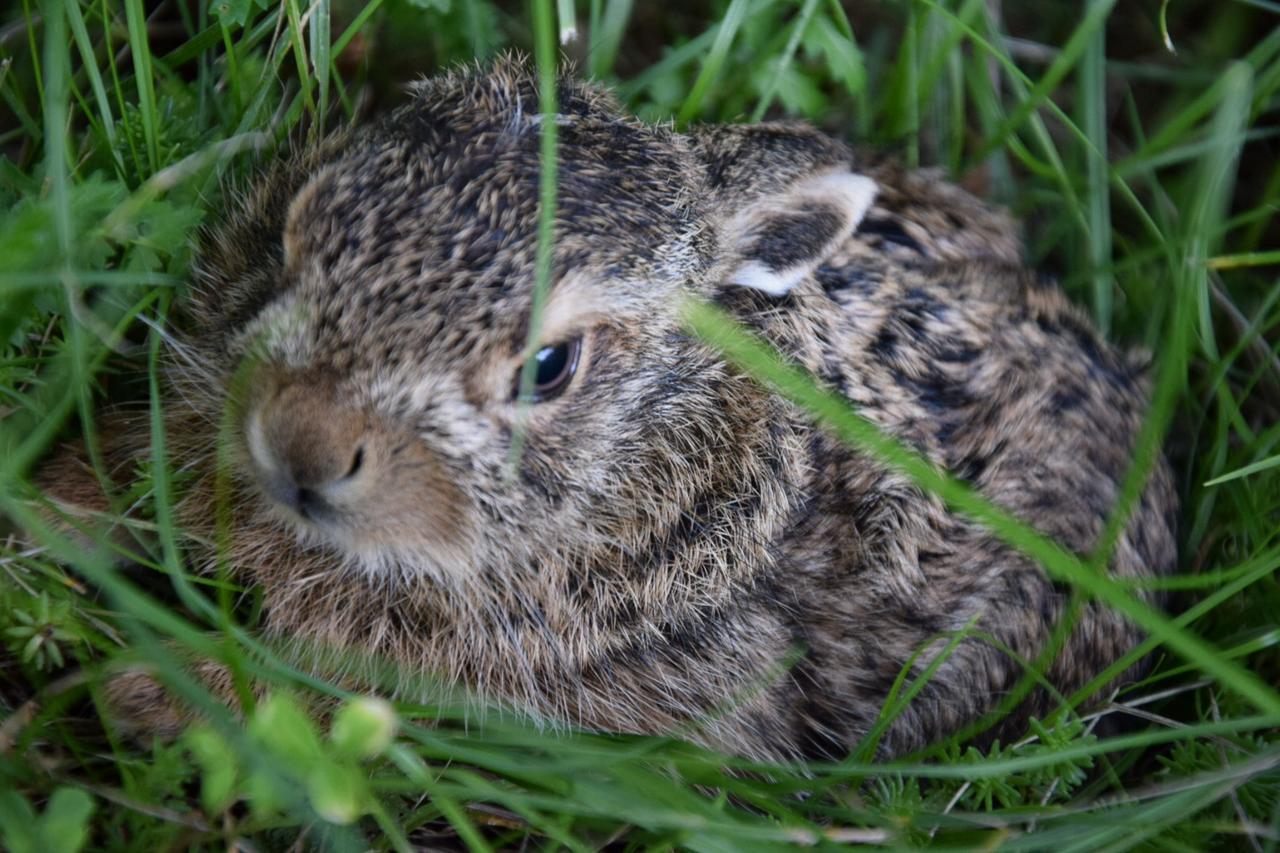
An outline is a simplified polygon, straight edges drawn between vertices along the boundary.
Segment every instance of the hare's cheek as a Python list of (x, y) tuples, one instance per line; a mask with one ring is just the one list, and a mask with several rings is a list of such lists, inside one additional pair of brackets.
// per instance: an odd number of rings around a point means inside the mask
[(449, 466), (441, 455), (425, 444), (400, 437), (388, 442), (378, 435), (366, 437), (367, 462), (332, 493), (333, 516), (313, 519), (319, 532), (356, 556), (399, 557), (418, 554), (436, 564), (465, 562), (474, 538), (475, 505), (471, 495), (473, 488), (457, 466)]
[(399, 483), (392, 501), (396, 508), (388, 508), (383, 517), (388, 534), (395, 541), (411, 540), (427, 548), (439, 547), (449, 549), (460, 548), (471, 539), (471, 528), (474, 516), (474, 507), (465, 490), (439, 465), (423, 465), (410, 477)]

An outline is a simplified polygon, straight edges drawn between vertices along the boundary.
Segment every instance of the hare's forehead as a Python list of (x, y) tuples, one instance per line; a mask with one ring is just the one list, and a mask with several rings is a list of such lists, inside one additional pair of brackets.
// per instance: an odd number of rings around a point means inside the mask
[[(292, 371), (328, 367), (342, 374), (367, 369), (383, 373), (399, 366), (415, 376), (476, 373), (512, 365), (528, 347), (533, 306), (533, 272), (531, 266), (507, 278), (480, 281), (461, 273), (451, 281), (428, 277), (394, 280), (354, 276), (337, 281), (320, 271), (304, 276), (261, 314), (246, 335), (264, 345), (268, 360)], [(654, 336), (675, 320), (680, 277), (659, 278), (653, 270), (598, 263), (584, 253), (558, 252), (555, 275), (538, 317), (538, 340), (547, 345), (578, 336), (601, 325), (645, 330)], [(685, 255), (684, 263), (694, 264), (688, 248), (672, 252)]]
[[(528, 250), (538, 235), (543, 170), (537, 133), (517, 133), (483, 124), (463, 132), (442, 132), (429, 142), (400, 135), (375, 138), (317, 172), (291, 201), (285, 235), (286, 251), (371, 267), (386, 263), (423, 261), (480, 268)], [(562, 231), (588, 239), (595, 236), (635, 254), (646, 255), (697, 218), (698, 190), (687, 154), (664, 137), (654, 137), (648, 129), (610, 123), (589, 123), (561, 128), (556, 179), (556, 218)]]
[[(398, 170), (345, 168), (319, 175), (292, 200), (284, 235), (285, 277), (320, 302), (335, 298), (358, 313), (409, 312), (444, 309), (469, 300), (485, 305), (500, 297), (532, 290), (539, 235), (539, 209), (536, 172), (509, 174), (509, 167), (491, 162), (485, 172), (459, 166), (466, 180), (414, 175), (411, 163)], [(644, 176), (629, 182), (591, 168), (589, 177), (565, 167), (557, 194), (553, 243), (556, 266), (561, 273), (594, 268), (601, 276), (665, 279), (693, 274), (702, 228), (690, 195), (671, 184), (648, 193)]]

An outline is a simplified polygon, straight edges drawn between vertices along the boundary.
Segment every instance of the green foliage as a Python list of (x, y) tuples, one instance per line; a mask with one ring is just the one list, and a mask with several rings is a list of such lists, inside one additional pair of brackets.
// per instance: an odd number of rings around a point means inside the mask
[(93, 800), (81, 790), (64, 787), (54, 791), (44, 812), (37, 817), (29, 802), (15, 791), (0, 792), (0, 836), (4, 840), (6, 848), (14, 853), (75, 853), (83, 848), (89, 834), (89, 824), (94, 808)]
[[(295, 671), (245, 629), (255, 621), (253, 591), (190, 573), (170, 508), (185, 479), (174, 459), (143, 459), (128, 482), (106, 482), (112, 517), (130, 509), (128, 545), (50, 531), (41, 519), (33, 465), (58, 439), (83, 438), (92, 457), (101, 440), (93, 415), (105, 402), (146, 412), (166, 310), (188, 277), (191, 239), (230, 183), (249, 175), (264, 150), (395, 102), (406, 79), (513, 47), (536, 53), (544, 71), (566, 14), (477, 0), (229, 0), (157, 5), (134, 0), (46, 0), (5, 7), (0, 30), (0, 513), (34, 532), (38, 547), (12, 534), (0, 544), (0, 839), (9, 850), (289, 847), (406, 849), (411, 845), (753, 849), (795, 844), (1092, 849), (1280, 846), (1280, 536), (1280, 159), (1275, 156), (1280, 100), (1280, 10), (1265, 2), (993, 4), (970, 0), (839, 3), (834, 0), (703, 0), (671, 10), (627, 0), (584, 0), (575, 5), (579, 38), (561, 49), (647, 119), (685, 122), (797, 117), (895, 154), (908, 165), (939, 165), (1009, 206), (1027, 222), (1031, 261), (1051, 272), (1112, 336), (1154, 352), (1155, 402), (1132, 474), (1096, 554), (1069, 555), (877, 433), (849, 408), (712, 314), (690, 313), (697, 330), (741, 364), (1037, 559), (1059, 579), (1128, 613), (1153, 635), (1143, 648), (1010, 745), (951, 740), (886, 766), (857, 760), (803, 767), (760, 767), (671, 740), (545, 732), (499, 716), (474, 717), (442, 699), (438, 707), (388, 706)], [(1161, 582), (1169, 594), (1163, 613), (1098, 572), (1162, 442), (1179, 472), (1181, 575)], [(111, 732), (101, 686), (120, 666), (144, 662), (208, 718), (176, 742), (145, 747)], [(271, 691), (238, 722), (180, 667), (188, 657), (214, 657)], [(1109, 699), (1107, 681), (1148, 651), (1159, 664), (1143, 682)], [(112, 567), (122, 549), (138, 567), (125, 574)], [(902, 682), (896, 699), (909, 701), (920, 685)]]
[(10, 650), (18, 654), (22, 663), (32, 665), (41, 670), (62, 669), (67, 661), (60, 646), (80, 640), (79, 635), (71, 619), (71, 601), (63, 599), (52, 605), (47, 592), (41, 592), (29, 610), (20, 605), (8, 609), (8, 615), (12, 622), (3, 632)]
[(236, 751), (218, 731), (210, 726), (195, 726), (182, 737), (202, 775), (200, 802), (206, 815), (220, 815), (240, 799), (248, 800), (254, 820), (270, 825), (290, 803), (281, 793), (284, 787), (304, 788), (310, 806), (322, 819), (335, 824), (347, 824), (377, 808), (362, 761), (379, 757), (390, 745), (395, 726), (395, 712), (383, 701), (359, 697), (345, 704), (337, 713), (328, 741), (321, 739), (314, 722), (287, 693), (273, 695), (255, 709), (246, 726), (249, 750), (272, 760), (263, 768), (238, 760)]

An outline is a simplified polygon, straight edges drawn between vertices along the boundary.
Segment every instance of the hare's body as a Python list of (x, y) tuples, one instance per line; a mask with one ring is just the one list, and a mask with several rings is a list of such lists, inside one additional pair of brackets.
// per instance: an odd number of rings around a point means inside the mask
[[(916, 679), (959, 632), (970, 627), (883, 737), (880, 755), (916, 748), (992, 710), (1042, 651), (1070, 595), (1023, 557), (890, 470), (843, 446), (799, 411), (732, 369), (682, 329), (678, 305), (687, 296), (715, 299), (879, 424), (1074, 552), (1089, 554), (1116, 499), (1146, 402), (1141, 371), (1110, 349), (1058, 295), (1017, 270), (1019, 243), (1004, 216), (931, 177), (856, 168), (844, 147), (804, 127), (771, 125), (677, 133), (634, 121), (593, 88), (561, 86), (559, 216), (552, 287), (539, 346), (526, 350), (536, 236), (538, 125), (533, 82), (507, 63), (488, 73), (429, 80), (413, 103), (371, 128), (280, 164), (243, 198), (205, 245), (189, 334), (176, 363), (169, 432), (175, 455), (196, 474), (182, 511), (188, 527), (213, 539), (217, 423), (233, 413), (231, 566), (264, 590), (268, 630), (279, 639), (386, 656), (408, 677), (435, 674), (549, 719), (620, 731), (676, 732), (751, 756), (842, 755), (870, 729), (901, 671)], [(1161, 461), (1115, 550), (1114, 574), (1167, 572), (1174, 562), (1171, 482)], [(1108, 610), (1087, 603), (1048, 680), (1069, 692), (1133, 647), (1138, 633)], [(137, 679), (116, 685), (116, 700), (136, 719), (172, 719)], [(510, 399), (517, 369), (534, 350), (549, 377), (527, 410)]]

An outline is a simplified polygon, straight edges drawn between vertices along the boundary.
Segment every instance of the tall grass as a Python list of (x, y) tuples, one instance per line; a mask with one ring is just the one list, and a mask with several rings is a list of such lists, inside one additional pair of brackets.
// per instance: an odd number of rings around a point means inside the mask
[[(0, 25), (0, 510), (39, 541), (38, 548), (10, 534), (0, 554), (0, 836), (15, 851), (305, 845), (349, 849), (444, 845), (736, 849), (797, 844), (1090, 849), (1238, 847), (1274, 851), (1280, 842), (1280, 446), (1280, 141), (1280, 7), (1264, 2), (1008, 7), (977, 0), (906, 0), (892, 5), (810, 0), (704, 0), (665, 12), (627, 0), (509, 6), (432, 0), (231, 0), (205, 5), (133, 0), (28, 0)], [(183, 473), (166, 454), (156, 375), (166, 312), (185, 282), (191, 233), (218, 204), (224, 177), (249, 171), (261, 153), (294, 131), (315, 134), (390, 102), (406, 77), (515, 46), (535, 52), (545, 82), (554, 62), (553, 34), (577, 31), (563, 49), (646, 118), (684, 123), (791, 115), (975, 183), (1027, 220), (1031, 261), (1052, 272), (1114, 338), (1152, 350), (1155, 395), (1134, 464), (1096, 554), (1071, 556), (869, 426), (856, 413), (713, 312), (691, 307), (689, 324), (730, 358), (1040, 562), (1050, 574), (1128, 614), (1151, 639), (1018, 742), (977, 750), (958, 737), (889, 765), (867, 764), (863, 748), (842, 763), (764, 768), (667, 739), (544, 733), (499, 714), (478, 725), (445, 697), (434, 707), (397, 706), (394, 738), (388, 712), (292, 666), (254, 637), (253, 591), (189, 572), (171, 507)], [(56, 439), (79, 435), (106, 482), (94, 413), (105, 400), (136, 407), (151, 417), (153, 457), (128, 482), (106, 483), (113, 514), (151, 532), (126, 550), (141, 572), (120, 573), (119, 542), (90, 547), (45, 525), (30, 472)], [(1182, 504), (1179, 575), (1153, 582), (1172, 593), (1167, 613), (1144, 606), (1137, 589), (1099, 573), (1162, 445), (1174, 458)], [(112, 668), (142, 659), (209, 721), (177, 742), (141, 748), (101, 726), (100, 686)], [(239, 722), (183, 670), (181, 655), (221, 659), (240, 677), (279, 688)], [(327, 693), (346, 703), (330, 724), (310, 721), (290, 695)], [(1159, 662), (1147, 680), (1112, 696), (1106, 682), (1146, 652)], [(884, 723), (920, 686), (902, 682), (885, 708)], [(544, 233), (554, 210), (554, 170), (545, 171)], [(544, 122), (544, 156), (553, 164), (555, 122)]]

